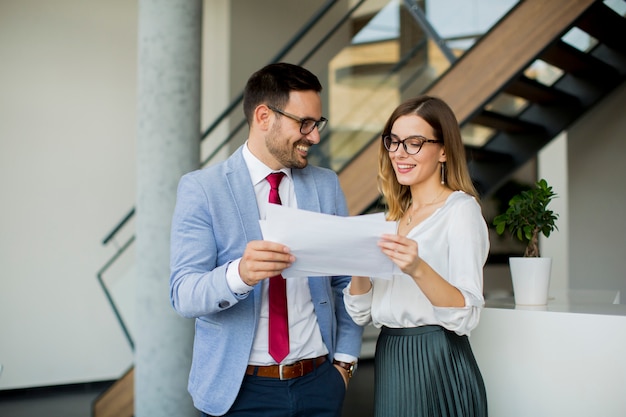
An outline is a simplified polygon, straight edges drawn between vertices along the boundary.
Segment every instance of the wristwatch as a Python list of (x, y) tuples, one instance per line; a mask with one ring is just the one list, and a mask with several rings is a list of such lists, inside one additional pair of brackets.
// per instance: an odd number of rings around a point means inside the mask
[(333, 364), (339, 366), (344, 369), (348, 372), (348, 377), (351, 379), (356, 368), (356, 362), (349, 363), (336, 360), (333, 360)]

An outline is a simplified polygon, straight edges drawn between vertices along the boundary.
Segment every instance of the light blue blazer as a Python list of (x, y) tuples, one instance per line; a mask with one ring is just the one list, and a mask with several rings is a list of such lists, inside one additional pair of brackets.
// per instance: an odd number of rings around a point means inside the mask
[[(196, 407), (207, 414), (222, 415), (231, 407), (238, 393), (248, 362), (261, 308), (261, 286), (257, 285), (247, 296), (238, 297), (227, 287), (226, 270), (229, 263), (242, 256), (247, 242), (262, 239), (255, 193), (240, 147), (230, 158), (219, 164), (184, 175), (179, 182), (176, 206), (172, 222), (170, 295), (173, 306), (178, 313), (187, 318), (195, 318), (195, 335), (192, 364), (188, 388)], [(333, 358), (335, 351), (359, 357), (362, 328), (354, 323), (343, 306), (342, 289), (348, 284), (350, 276), (332, 277), (309, 277), (309, 286), (323, 340)], [(292, 174), (299, 209), (336, 215), (347, 215), (345, 199), (334, 171), (308, 165), (305, 169), (293, 169)]]

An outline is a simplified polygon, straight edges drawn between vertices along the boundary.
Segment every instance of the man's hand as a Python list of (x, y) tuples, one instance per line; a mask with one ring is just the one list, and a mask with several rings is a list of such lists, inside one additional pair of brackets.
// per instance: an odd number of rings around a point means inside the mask
[(347, 388), (349, 383), (350, 377), (348, 372), (349, 371), (339, 365), (335, 364), (334, 365), (334, 366), (340, 373), (344, 381), (346, 388)]
[(287, 268), (295, 261), (295, 257), (290, 254), (289, 248), (284, 245), (278, 243), (266, 241), (250, 241), (247, 245), (239, 264), (239, 274), (244, 282), (249, 286), (253, 286), (262, 280), (280, 274), (283, 270)]

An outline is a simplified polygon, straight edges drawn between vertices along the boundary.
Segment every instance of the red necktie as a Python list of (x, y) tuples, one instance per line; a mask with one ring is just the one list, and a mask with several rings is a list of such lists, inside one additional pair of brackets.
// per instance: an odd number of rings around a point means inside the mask
[[(289, 352), (289, 341), (288, 318), (286, 290), (286, 280), (280, 275), (270, 277), (269, 288), (269, 354), (279, 363), (286, 357)], [(270, 185), (269, 202), (275, 204), (281, 204), (278, 188), (284, 174), (283, 172), (277, 172), (268, 175), (266, 178)]]

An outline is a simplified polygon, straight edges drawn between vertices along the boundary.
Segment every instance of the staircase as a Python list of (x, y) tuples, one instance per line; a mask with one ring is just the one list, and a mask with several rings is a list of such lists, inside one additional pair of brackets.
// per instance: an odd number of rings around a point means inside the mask
[[(589, 0), (527, 0), (520, 3), (484, 36), (424, 93), (442, 98), (452, 107), (462, 128), (478, 126), (490, 132), (486, 141), (479, 145), (466, 145), (471, 175), (479, 192), (485, 197), (491, 194), (559, 133), (569, 126), (626, 79), (626, 19), (599, 1)], [(353, 215), (363, 213), (379, 199), (376, 178), (377, 154), (379, 145), (375, 140), (338, 174), (347, 198), (349, 211)], [(580, 50), (565, 42), (562, 37), (574, 28), (585, 32), (597, 41), (590, 50)], [(533, 66), (539, 61), (544, 65), (549, 65), (559, 76), (551, 85), (531, 78)], [(508, 112), (499, 111), (501, 107), (508, 107)], [(511, 114), (510, 107), (518, 108)]]

